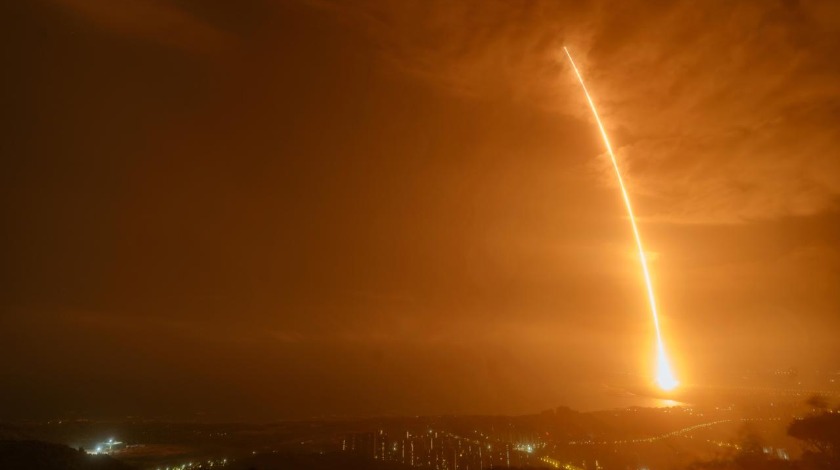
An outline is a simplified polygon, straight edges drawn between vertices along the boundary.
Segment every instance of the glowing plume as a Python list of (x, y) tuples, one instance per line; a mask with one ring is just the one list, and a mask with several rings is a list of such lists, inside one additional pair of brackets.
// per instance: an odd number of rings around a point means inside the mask
[(565, 52), (580, 83), (600, 131), (604, 143), (611, 160), (621, 191), (633, 232), (644, 277), (651, 312), (656, 334), (657, 345), (656, 382), (660, 388), (667, 391), (675, 388), (679, 383), (672, 372), (665, 349), (660, 329), (656, 303), (648, 266), (639, 231), (634, 216), (630, 199), (622, 178), (616, 159), (606, 132), (593, 101), (584, 83), (583, 79), (568, 50), (565, 46)]

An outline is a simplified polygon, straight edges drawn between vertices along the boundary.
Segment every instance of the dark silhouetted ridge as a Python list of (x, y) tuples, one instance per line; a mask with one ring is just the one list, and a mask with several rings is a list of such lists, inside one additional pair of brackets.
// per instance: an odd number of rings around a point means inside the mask
[(81, 450), (73, 449), (64, 445), (28, 440), (0, 440), (0, 469), (55, 470), (137, 470), (134, 468), (106, 455), (90, 455)]

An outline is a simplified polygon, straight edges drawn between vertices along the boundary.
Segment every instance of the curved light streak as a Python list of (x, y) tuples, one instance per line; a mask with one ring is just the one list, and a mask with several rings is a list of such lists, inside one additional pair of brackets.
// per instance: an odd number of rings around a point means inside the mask
[(599, 129), (604, 143), (611, 160), (621, 191), (633, 232), (644, 277), (651, 312), (656, 334), (657, 348), (656, 383), (662, 389), (667, 391), (675, 388), (679, 383), (672, 372), (662, 339), (656, 302), (647, 261), (640, 235), (635, 219), (630, 199), (627, 191), (610, 142), (595, 105), (586, 87), (583, 79), (568, 49), (564, 46), (564, 51), (570, 62), (583, 90)]

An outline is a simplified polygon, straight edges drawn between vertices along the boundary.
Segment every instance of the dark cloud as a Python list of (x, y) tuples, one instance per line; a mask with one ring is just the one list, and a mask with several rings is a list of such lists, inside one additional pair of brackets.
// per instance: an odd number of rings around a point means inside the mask
[(122, 34), (136, 36), (168, 46), (185, 50), (189, 52), (202, 53), (218, 52), (231, 47), (234, 40), (233, 36), (217, 28), (169, 0), (129, 0), (119, 1), (97, 0), (54, 0), (55, 2), (72, 10), (103, 28)]

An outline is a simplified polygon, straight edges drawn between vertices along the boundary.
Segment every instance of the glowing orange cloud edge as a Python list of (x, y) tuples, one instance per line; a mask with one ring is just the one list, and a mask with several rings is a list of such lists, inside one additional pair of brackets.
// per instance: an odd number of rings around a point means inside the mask
[(586, 87), (583, 79), (568, 49), (564, 46), (564, 51), (579, 81), (594, 116), (613, 166), (629, 217), (638, 251), (643, 273), (656, 334), (657, 345), (656, 382), (659, 387), (666, 391), (674, 389), (679, 383), (672, 371), (665, 349), (660, 328), (658, 312), (647, 261), (640, 235), (632, 208), (631, 202), (622, 177), (610, 142), (595, 105)]

